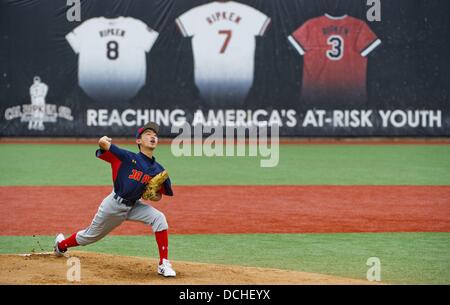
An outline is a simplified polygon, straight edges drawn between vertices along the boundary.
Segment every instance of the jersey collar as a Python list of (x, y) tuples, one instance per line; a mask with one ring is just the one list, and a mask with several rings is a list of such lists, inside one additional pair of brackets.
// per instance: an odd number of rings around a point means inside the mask
[(348, 16), (347, 14), (340, 16), (332, 16), (326, 13), (325, 12), (325, 16), (329, 18), (330, 19), (335, 20), (339, 20), (344, 19)]
[(139, 155), (143, 157), (146, 161), (151, 163), (152, 165), (156, 160), (157, 159), (153, 156), (152, 158), (150, 158), (141, 152), (139, 152)]

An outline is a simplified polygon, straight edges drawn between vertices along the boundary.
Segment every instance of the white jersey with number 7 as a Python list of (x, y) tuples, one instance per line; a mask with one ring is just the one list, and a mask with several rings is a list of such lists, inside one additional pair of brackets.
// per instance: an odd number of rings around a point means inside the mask
[(266, 15), (252, 7), (232, 1), (221, 2), (217, 1), (193, 8), (183, 14), (175, 20), (184, 37), (192, 37), (192, 46), (194, 58), (195, 82), (205, 100), (211, 103), (229, 100), (240, 101), (245, 98), (253, 82), (255, 50), (256, 43), (255, 36), (263, 36), (271, 20)]

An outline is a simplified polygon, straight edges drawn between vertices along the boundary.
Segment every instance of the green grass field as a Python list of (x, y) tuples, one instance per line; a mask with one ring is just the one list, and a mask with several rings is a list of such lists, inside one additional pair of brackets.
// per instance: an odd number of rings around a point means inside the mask
[[(369, 257), (380, 257), (383, 282), (403, 284), (450, 284), (450, 232), (440, 233), (389, 233), (309, 234), (170, 235), (171, 257), (176, 260), (277, 268), (321, 273), (365, 280), (367, 270), (366, 261)], [(280, 150), (280, 162), (277, 168), (259, 168), (259, 158), (227, 157), (212, 158), (200, 157), (175, 158), (170, 154), (170, 145), (161, 145), (157, 152), (157, 158), (168, 170), (175, 185), (406, 185), (450, 185), (450, 145), (281, 145)], [(110, 167), (94, 157), (95, 145), (44, 145), (0, 144), (0, 186), (51, 185), (111, 185)], [(80, 250), (137, 256), (157, 256), (157, 248), (152, 236), (110, 236), (97, 243)], [(49, 252), (53, 240), (52, 236), (0, 236), (0, 253), (18, 253), (44, 250)], [(136, 146), (122, 146), (135, 152)]]
[[(257, 157), (174, 157), (170, 152), (170, 145), (160, 145), (156, 154), (157, 160), (164, 165), (177, 185), (351, 185), (450, 185), (450, 145), (436, 146), (414, 145), (280, 145), (280, 164), (274, 168), (261, 168)], [(0, 186), (25, 185), (111, 185), (110, 168), (95, 157), (96, 144), (92, 145), (28, 145), (16, 144), (0, 145)], [(132, 151), (137, 151), (136, 145), (122, 146)]]
[[(272, 268), (321, 273), (365, 280), (368, 267), (366, 263), (369, 257), (379, 257), (381, 264), (382, 282), (405, 284), (448, 284), (450, 280), (450, 233), (341, 233), (337, 234), (245, 234), (183, 235), (170, 235), (171, 258), (175, 260)], [(96, 243), (78, 250), (131, 256), (158, 257), (157, 249), (152, 236), (109, 236)], [(27, 236), (0, 236), (0, 253), (24, 253), (50, 251), (54, 236), (31, 237)]]

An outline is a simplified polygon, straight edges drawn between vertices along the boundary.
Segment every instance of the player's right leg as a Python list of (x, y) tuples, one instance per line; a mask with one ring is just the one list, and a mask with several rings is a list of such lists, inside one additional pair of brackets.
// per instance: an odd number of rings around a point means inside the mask
[(59, 256), (69, 248), (74, 247), (79, 245), (84, 246), (95, 242), (101, 239), (122, 223), (127, 217), (128, 212), (132, 208), (118, 202), (117, 200), (113, 198), (114, 194), (109, 194), (103, 201), (89, 227), (85, 229), (72, 234), (68, 239), (61, 240), (59, 233), (55, 241), (55, 254)]
[(145, 204), (139, 201), (137, 202), (130, 211), (127, 216), (127, 220), (133, 221), (137, 221), (145, 224), (151, 226), (154, 232), (156, 241), (157, 242), (160, 259), (158, 267), (158, 274), (162, 275), (166, 277), (172, 277), (176, 276), (176, 273), (168, 259), (168, 224), (165, 215), (161, 212), (155, 208), (148, 204)]

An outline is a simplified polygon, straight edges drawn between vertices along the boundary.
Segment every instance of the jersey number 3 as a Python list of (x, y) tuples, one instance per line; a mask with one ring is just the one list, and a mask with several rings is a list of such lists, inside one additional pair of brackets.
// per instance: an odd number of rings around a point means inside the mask
[(331, 49), (326, 51), (326, 56), (331, 60), (332, 60), (336, 61), (342, 59), (342, 58), (344, 54), (344, 40), (341, 36), (337, 35), (331, 35), (327, 40), (327, 44), (331, 46)]
[(114, 41), (109, 41), (106, 46), (107, 46), (107, 50), (106, 55), (108, 59), (112, 60), (116, 60), (119, 56), (119, 47), (118, 42)]

